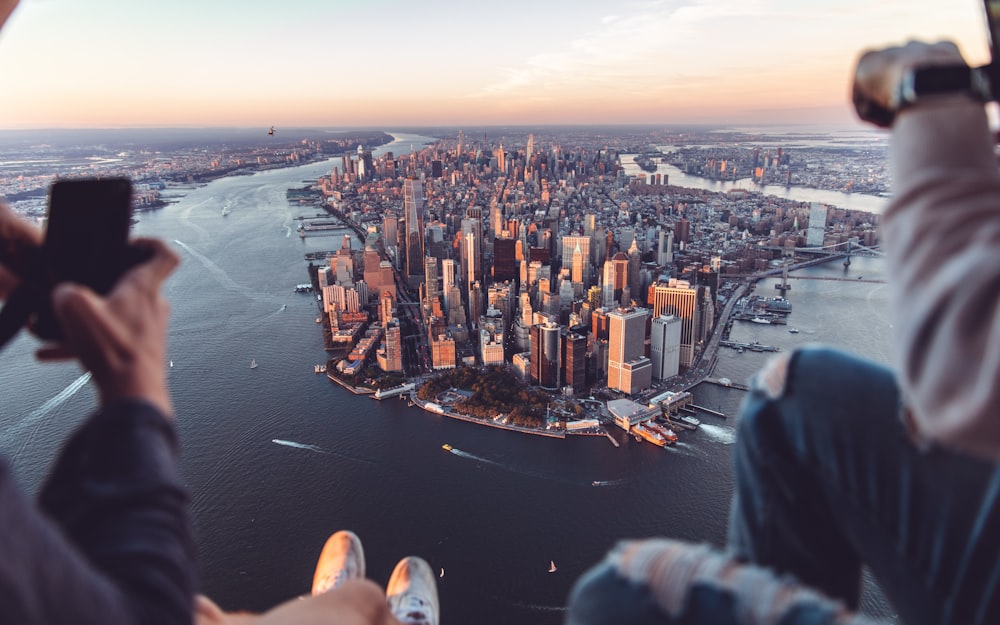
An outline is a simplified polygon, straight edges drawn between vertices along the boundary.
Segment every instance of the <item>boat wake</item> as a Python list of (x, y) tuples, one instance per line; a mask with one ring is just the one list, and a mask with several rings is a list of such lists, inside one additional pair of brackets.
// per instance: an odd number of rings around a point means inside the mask
[(708, 457), (709, 454), (702, 450), (686, 442), (678, 442), (668, 448), (669, 450), (682, 455), (690, 457)]
[(512, 605), (518, 608), (527, 610), (543, 612), (566, 612), (568, 608), (566, 606), (552, 605), (544, 605), (527, 603), (518, 601), (512, 603)]
[[(33, 439), (41, 425), (44, 417), (51, 413), (75, 395), (91, 379), (91, 372), (86, 372), (53, 397), (49, 399), (23, 419), (9, 427), (4, 431), (3, 440), (20, 440), (20, 444), (16, 452), (11, 455), (16, 458), (27, 446), (29, 442)], [(31, 426), (35, 426), (27, 436), (23, 434)]]
[(521, 475), (575, 486), (580, 484), (580, 482), (525, 469), (512, 465), (492, 460), (466, 452), (456, 448), (452, 448), (449, 453), (486, 465), (493, 466), (505, 471)]
[(731, 445), (735, 443), (736, 437), (736, 430), (730, 427), (707, 424), (703, 421), (699, 429), (703, 432), (712, 440), (727, 445)]
[(317, 453), (328, 454), (332, 453), (314, 445), (305, 444), (279, 439), (272, 439), (272, 442), (276, 444), (290, 447), (312, 451)]
[(625, 484), (628, 480), (624, 478), (619, 479), (609, 480), (596, 480), (591, 483), (592, 486), (597, 487), (602, 487), (617, 486)]
[(375, 460), (346, 454), (328, 450), (315, 445), (307, 444), (281, 439), (272, 439), (272, 443), (284, 446), (308, 451), (321, 454), (328, 455), (374, 466), (380, 466)]
[(212, 276), (215, 277), (222, 286), (229, 290), (241, 293), (254, 300), (260, 299), (256, 291), (245, 286), (240, 285), (233, 280), (225, 271), (209, 258), (197, 251), (180, 240), (174, 239), (174, 243), (178, 245), (205, 267)]

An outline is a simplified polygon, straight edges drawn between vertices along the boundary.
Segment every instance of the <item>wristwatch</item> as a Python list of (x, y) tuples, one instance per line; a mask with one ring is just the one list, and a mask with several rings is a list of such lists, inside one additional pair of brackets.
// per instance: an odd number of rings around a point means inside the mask
[(898, 111), (926, 100), (957, 94), (967, 95), (973, 100), (986, 103), (992, 99), (992, 91), (987, 67), (973, 68), (963, 64), (919, 67), (907, 70), (903, 75), (894, 98), (894, 108)]
[(990, 66), (973, 68), (963, 64), (915, 67), (905, 71), (891, 98), (888, 108), (870, 99), (855, 86), (853, 96), (853, 101), (857, 112), (862, 119), (886, 128), (891, 127), (897, 114), (901, 111), (923, 102), (937, 100), (957, 95), (964, 95), (974, 101), (985, 103), (993, 99), (990, 76)]

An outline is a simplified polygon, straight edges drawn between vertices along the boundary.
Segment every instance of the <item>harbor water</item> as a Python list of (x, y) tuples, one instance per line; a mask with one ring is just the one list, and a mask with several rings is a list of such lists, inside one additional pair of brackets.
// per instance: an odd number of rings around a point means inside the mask
[[(173, 309), (168, 349), (168, 373), (182, 445), (182, 474), (191, 491), (203, 591), (228, 609), (262, 610), (308, 591), (318, 553), (330, 532), (352, 528), (364, 542), (370, 578), (384, 585), (398, 558), (416, 553), (447, 573), (439, 581), (443, 623), (468, 625), (559, 624), (571, 583), (621, 538), (668, 536), (722, 545), (732, 485), (730, 461), (735, 420), (703, 416), (700, 430), (680, 433), (681, 443), (665, 450), (615, 432), (620, 448), (603, 437), (546, 438), (495, 430), (426, 413), (395, 399), (378, 402), (348, 392), (313, 371), (325, 358), (314, 295), (293, 293), (293, 286), (306, 280), (305, 252), (337, 249), (344, 233), (299, 239), (296, 216), (315, 214), (316, 208), (289, 205), (284, 191), (332, 171), (335, 161), (224, 179), (188, 191), (164, 210), (140, 215), (135, 233), (167, 239), (183, 261), (165, 288)], [(35, 492), (61, 443), (95, 403), (88, 377), (75, 364), (40, 365), (31, 356), (38, 343), (23, 334), (0, 355), (0, 450), (13, 461), (21, 484)], [(795, 307), (786, 327), (736, 322), (732, 338), (788, 348), (807, 342), (829, 342), (884, 361), (891, 343), (885, 285), (851, 282), (855, 276), (884, 277), (882, 259), (855, 258), (845, 281), (795, 281), (788, 297)], [(744, 381), (765, 362), (767, 354), (722, 350), (715, 376)], [(743, 392), (705, 384), (695, 390), (697, 404), (735, 416)], [(424, 138), (404, 135), (387, 148), (399, 154), (420, 146)], [(845, 268), (836, 263), (807, 270), (814, 275), (842, 278)], [(774, 295), (770, 280), (759, 284), (758, 293)], [(550, 559), (559, 569), (549, 574)]]

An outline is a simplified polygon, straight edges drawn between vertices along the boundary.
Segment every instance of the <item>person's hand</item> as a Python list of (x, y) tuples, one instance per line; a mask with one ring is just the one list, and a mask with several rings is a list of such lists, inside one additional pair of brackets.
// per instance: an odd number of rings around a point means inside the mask
[(883, 127), (890, 127), (899, 108), (898, 89), (904, 74), (911, 69), (928, 66), (964, 65), (965, 61), (956, 45), (948, 40), (930, 44), (910, 40), (906, 45), (877, 50), (869, 50), (862, 53), (857, 63), (852, 88), (852, 99), (856, 110), (861, 119)]
[(33, 262), (42, 243), (43, 236), (40, 229), (18, 215), (4, 203), (0, 201), (0, 301), (5, 301), (20, 282), (20, 277), (27, 268), (27, 264)]
[(64, 344), (42, 347), (37, 356), (45, 361), (76, 357), (91, 372), (98, 389), (102, 405), (123, 398), (143, 399), (153, 404), (169, 417), (173, 413), (165, 378), (165, 352), (169, 305), (160, 292), (161, 285), (178, 264), (179, 259), (162, 241), (151, 239), (135, 239), (130, 245), (148, 250), (151, 254), (150, 260), (129, 270), (105, 298), (84, 286), (66, 283), (57, 286), (52, 296), (54, 309), (65, 335)]

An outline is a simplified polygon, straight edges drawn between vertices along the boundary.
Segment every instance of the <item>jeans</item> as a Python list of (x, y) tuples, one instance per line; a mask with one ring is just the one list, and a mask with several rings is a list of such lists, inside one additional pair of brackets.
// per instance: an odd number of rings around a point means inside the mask
[[(668, 541), (647, 541), (620, 546), (578, 582), (571, 595), (568, 622), (574, 625), (606, 623), (770, 623), (783, 624), (863, 622), (849, 611), (857, 607), (862, 562), (868, 566), (905, 624), (964, 625), (1000, 623), (1000, 468), (949, 450), (915, 445), (901, 420), (902, 400), (892, 371), (834, 349), (812, 347), (779, 356), (756, 377), (740, 417), (735, 455), (736, 490), (730, 523), (730, 556), (709, 552), (707, 548)], [(635, 555), (643, 549), (656, 554)]]

